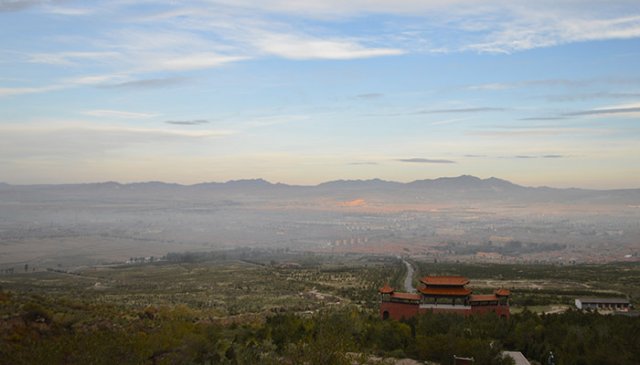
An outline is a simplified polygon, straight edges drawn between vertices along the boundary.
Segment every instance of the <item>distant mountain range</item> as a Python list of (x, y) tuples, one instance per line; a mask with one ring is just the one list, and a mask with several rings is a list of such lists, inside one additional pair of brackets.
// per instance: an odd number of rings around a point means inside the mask
[(376, 179), (366, 180), (341, 180), (331, 181), (312, 186), (292, 185), (272, 183), (262, 179), (234, 180), (222, 183), (214, 182), (185, 185), (155, 181), (123, 184), (115, 182), (51, 185), (12, 185), (0, 182), (0, 198), (11, 193), (23, 193), (27, 192), (43, 194), (94, 195), (131, 197), (160, 196), (167, 198), (184, 195), (203, 194), (207, 196), (216, 195), (232, 198), (240, 196), (261, 198), (294, 199), (320, 197), (341, 200), (360, 198), (379, 201), (414, 202), (428, 201), (432, 202), (453, 201), (493, 201), (530, 203), (535, 202), (582, 203), (640, 205), (640, 189), (596, 190), (571, 188), (567, 189), (544, 187), (525, 187), (494, 177), (483, 179), (468, 175), (463, 176), (420, 180), (404, 183)]

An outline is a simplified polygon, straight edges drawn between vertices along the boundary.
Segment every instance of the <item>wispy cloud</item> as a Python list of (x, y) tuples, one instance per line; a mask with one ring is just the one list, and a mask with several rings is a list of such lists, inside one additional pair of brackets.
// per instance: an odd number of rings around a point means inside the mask
[(168, 121), (163, 122), (167, 124), (178, 125), (182, 125), (189, 126), (207, 124), (211, 122), (207, 120), (170, 120)]
[(515, 84), (503, 83), (486, 83), (488, 84), (483, 84), (466, 86), (465, 89), (470, 90), (502, 90), (511, 89), (515, 87)]
[[(0, 88), (0, 97), (7, 96), (44, 93), (54, 91), (84, 86), (88, 86), (109, 87), (108, 82), (121, 79), (126, 78), (126, 75), (118, 74), (107, 74), (103, 75), (97, 75), (79, 76), (58, 80), (49, 85), (30, 87), (20, 87)], [(119, 84), (111, 84), (115, 86)]]
[[(54, 66), (81, 67), (86, 65), (89, 61), (106, 69), (111, 69), (112, 73), (129, 78), (153, 72), (178, 72), (214, 68), (249, 59), (246, 54), (233, 54), (230, 49), (195, 32), (160, 29), (156, 31), (142, 30), (138, 28), (108, 32), (98, 37), (83, 39), (86, 49), (81, 51), (73, 50), (58, 52), (47, 52), (31, 53), (26, 56), (26, 61), (30, 63), (46, 64)], [(155, 86), (159, 86), (165, 78), (165, 85), (172, 81), (176, 82), (182, 78), (178, 76), (168, 76), (160, 78), (152, 78), (148, 80), (155, 80)], [(130, 87), (137, 87), (151, 86), (152, 82), (145, 84), (143, 80), (137, 86), (134, 79)], [(129, 86), (123, 83), (123, 87)]]
[(217, 67), (239, 61), (247, 60), (250, 57), (242, 56), (230, 56), (207, 52), (200, 53), (180, 54), (158, 54), (146, 55), (141, 59), (146, 59), (148, 63), (139, 67), (136, 71), (140, 72), (157, 71), (184, 71), (204, 69)]
[[(465, 108), (432, 109), (426, 109), (414, 111), (408, 111), (392, 113), (368, 113), (363, 115), (370, 117), (378, 117), (401, 116), (408, 115), (453, 114), (463, 114), (486, 113), (507, 111), (507, 108), (495, 107), (469, 107)], [(465, 118), (448, 119), (440, 121), (436, 121), (432, 123), (433, 125), (454, 123), (463, 120), (470, 119), (470, 116)]]
[(135, 112), (114, 110), (98, 109), (96, 110), (91, 110), (85, 111), (81, 114), (97, 117), (115, 118), (132, 119), (145, 119), (155, 117), (160, 115), (156, 113), (149, 113)]
[(367, 99), (365, 100), (377, 99), (381, 98), (385, 95), (381, 93), (363, 93), (365, 94), (361, 94), (354, 96), (358, 99)]
[(405, 159), (397, 159), (396, 161), (408, 163), (415, 163), (434, 164), (449, 164), (456, 163), (455, 161), (444, 159), (437, 159), (417, 158), (409, 158)]
[(351, 162), (347, 164), (349, 165), (360, 166), (375, 165), (379, 165), (379, 163), (375, 162), (363, 161), (365, 162)]
[(96, 62), (108, 62), (116, 58), (122, 57), (121, 53), (112, 51), (71, 51), (67, 52), (37, 53), (29, 54), (27, 62), (54, 65), (65, 66), (78, 65), (89, 60)]
[(107, 82), (124, 78), (126, 75), (116, 74), (106, 74), (104, 75), (97, 75), (79, 76), (57, 80), (48, 85), (29, 87), (20, 87), (0, 88), (0, 97), (7, 96), (44, 93), (83, 86), (100, 86)]
[(569, 157), (569, 156), (557, 154), (548, 154), (546, 155), (522, 155), (506, 156), (502, 156), (502, 158), (525, 159), (558, 159), (565, 158)]
[(5, 12), (18, 11), (32, 7), (46, 2), (43, 0), (0, 0), (0, 12)]
[(0, 88), (0, 97), (5, 96), (10, 96), (19, 95), (40, 93), (58, 90), (64, 89), (69, 86), (65, 85), (48, 85), (50, 86), (32, 87), (22, 87), (4, 88)]
[(608, 115), (631, 116), (638, 116), (640, 112), (640, 104), (636, 103), (632, 104), (609, 106), (585, 110), (582, 110), (564, 113), (553, 116), (530, 117), (520, 118), (520, 120), (527, 121), (548, 121), (568, 119), (572, 117), (589, 116), (604, 116)]
[(597, 99), (636, 99), (640, 98), (640, 93), (628, 92), (629, 93), (617, 92), (597, 92), (593, 93), (581, 93), (562, 95), (549, 95), (545, 96), (545, 99), (552, 102), (562, 102), (583, 101)]
[[(245, 0), (213, 0), (213, 5), (196, 2), (187, 6), (179, 3), (160, 4), (153, 10), (134, 9), (136, 2), (124, 1), (108, 5), (112, 12), (121, 15), (122, 26), (116, 30), (108, 28), (84, 40), (82, 48), (51, 52), (35, 52), (27, 56), (26, 62), (65, 67), (80, 67), (89, 63), (101, 65), (108, 72), (127, 76), (124, 81), (110, 86), (126, 88), (152, 88), (172, 86), (181, 82), (179, 77), (145, 78), (143, 74), (158, 72), (176, 73), (220, 67), (242, 61), (267, 57), (277, 57), (295, 60), (346, 60), (400, 55), (425, 51), (434, 52), (446, 48), (451, 51), (508, 52), (588, 40), (640, 37), (640, 16), (629, 15), (629, 11), (613, 11), (614, 7), (595, 4), (591, 7), (562, 2), (551, 9), (538, 3), (489, 1), (480, 6), (472, 0), (409, 1), (391, 4), (377, 1), (361, 1), (347, 4), (334, 0), (304, 4), (288, 0), (267, 1)], [(384, 35), (356, 35), (332, 26), (336, 19), (346, 23), (351, 19), (383, 14), (403, 19), (407, 24), (387, 27)], [(0, 11), (15, 11), (37, 6), (44, 13), (64, 16), (95, 16), (93, 7), (68, 7), (63, 1), (7, 0), (0, 2)], [(529, 85), (572, 84), (572, 80), (535, 80), (520, 82), (497, 82), (466, 86), (470, 90), (501, 90)], [(432, 34), (440, 28), (457, 31), (456, 44), (448, 45), (434, 43), (433, 39), (424, 40), (420, 29), (426, 27), (423, 34)], [(501, 108), (462, 108), (458, 109), (425, 110), (420, 113), (463, 113), (501, 111)], [(48, 91), (47, 86), (38, 88), (3, 89), (2, 95), (16, 95)], [(609, 97), (633, 97), (622, 93), (576, 96), (572, 98)], [(279, 16), (292, 17), (305, 26), (293, 26)], [(361, 99), (375, 99), (381, 96), (377, 92), (355, 96)], [(557, 100), (570, 100), (571, 96), (558, 96)], [(625, 3), (620, 3), (619, 9), (625, 9)]]
[(112, 82), (124, 79), (127, 75), (117, 74), (104, 74), (100, 75), (91, 75), (79, 76), (63, 80), (64, 83), (68, 85), (95, 85), (99, 86), (103, 85), (108, 82)]
[[(507, 53), (576, 42), (611, 39), (623, 39), (640, 37), (640, 16), (636, 15), (632, 2), (624, 0), (612, 0), (607, 2), (543, 1), (518, 1), (488, 0), (480, 4), (473, 0), (439, 0), (427, 1), (413, 0), (398, 2), (372, 1), (346, 1), (332, 0), (303, 2), (291, 0), (212, 0), (185, 4), (173, 2), (161, 3), (150, 12), (143, 13), (136, 8), (137, 21), (162, 22), (173, 27), (190, 28), (198, 32), (213, 31), (233, 47), (252, 45), (254, 50), (242, 53), (255, 55), (255, 50), (272, 55), (293, 59), (346, 59), (383, 56), (422, 51), (434, 52), (469, 51), (496, 53)], [(332, 27), (317, 27), (319, 23), (346, 22), (351, 19), (370, 17), (374, 19), (381, 14), (396, 18), (399, 24), (390, 39), (402, 40), (391, 46), (376, 46), (375, 43), (385, 44), (380, 36), (373, 43), (349, 36), (330, 36), (322, 35)], [(92, 12), (89, 8), (71, 8), (63, 6), (56, 1), (32, 0), (5, 0), (0, 3), (0, 11), (16, 11), (43, 4), (46, 12), (71, 16), (83, 15)], [(293, 19), (302, 24), (307, 33), (288, 30), (284, 32), (278, 31), (279, 23), (276, 19)], [(445, 29), (459, 34), (454, 40), (445, 37), (440, 41), (432, 35)], [(131, 1), (119, 1), (110, 6), (121, 10), (134, 7), (138, 3)], [(236, 36), (221, 32), (221, 28), (237, 32)], [(247, 34), (251, 40), (237, 41)], [(502, 88), (499, 83), (487, 88)], [(306, 26), (310, 22), (317, 26)]]
[(610, 133), (610, 130), (586, 128), (556, 127), (545, 127), (541, 128), (530, 128), (514, 129), (486, 130), (469, 131), (464, 134), (472, 136), (499, 138), (534, 137), (544, 137), (571, 134), (571, 135), (584, 134), (597, 134)]
[(190, 81), (190, 79), (185, 77), (167, 77), (163, 78), (159, 78), (143, 79), (128, 81), (112, 84), (106, 84), (100, 85), (100, 87), (109, 88), (136, 89), (153, 89), (169, 87), (184, 84)]
[(266, 127), (300, 121), (307, 120), (310, 118), (306, 115), (269, 115), (250, 119), (242, 122), (242, 124), (249, 128), (260, 127)]
[[(562, 1), (551, 4), (546, 1), (538, 2), (489, 0), (479, 4), (472, 0), (447, 0), (425, 1), (413, 0), (400, 2), (368, 1), (347, 2), (335, 0), (302, 3), (288, 0), (259, 1), (254, 0), (233, 1), (234, 5), (267, 13), (283, 13), (300, 17), (328, 19), (341, 19), (383, 14), (412, 18), (408, 21), (412, 36), (406, 40), (412, 47), (427, 45), (428, 50), (435, 52), (468, 50), (493, 53), (510, 53), (535, 48), (592, 40), (633, 38), (640, 36), (640, 22), (637, 16), (629, 15), (629, 4), (623, 0), (604, 3), (590, 2), (587, 7), (582, 3)], [(456, 42), (433, 42), (433, 31), (440, 28), (454, 29), (461, 33)], [(231, 4), (226, 0), (218, 0), (217, 3)], [(423, 36), (415, 29), (424, 29)]]
[(0, 158), (22, 159), (27, 158), (62, 158), (65, 163), (72, 161), (76, 162), (83, 157), (101, 155), (108, 151), (120, 150), (133, 145), (159, 145), (164, 147), (168, 144), (190, 144), (200, 141), (204, 143), (209, 139), (227, 136), (234, 133), (228, 130), (180, 131), (165, 129), (134, 128), (124, 127), (90, 127), (55, 123), (51, 125), (6, 125), (0, 126), (0, 132), (6, 139), (6, 143), (0, 144)]
[(466, 117), (468, 118), (458, 118), (442, 120), (431, 122), (431, 125), (447, 125), (456, 123), (467, 120), (471, 119), (471, 117)]
[(467, 154), (463, 157), (470, 158), (487, 158), (520, 159), (555, 159), (566, 158), (570, 156), (559, 154), (521, 154), (517, 155), (499, 156), (494, 156), (475, 154)]
[(529, 117), (521, 118), (518, 120), (527, 121), (550, 121), (561, 120), (566, 119), (566, 117), (560, 116), (545, 116), (541, 117)]
[(580, 111), (572, 112), (563, 114), (563, 116), (590, 116), (620, 114), (640, 113), (640, 106), (634, 106), (632, 107), (619, 107), (607, 108), (595, 109)]
[(51, 14), (69, 16), (77, 16), (90, 14), (94, 14), (94, 9), (88, 8), (71, 7), (61, 6), (61, 4), (69, 3), (69, 0), (0, 0), (0, 12), (12, 12), (24, 10), (34, 7), (38, 7), (45, 12)]
[(640, 16), (630, 16), (623, 14), (612, 15), (605, 13), (599, 14), (595, 13), (596, 6), (591, 13), (581, 9), (573, 9), (574, 13), (540, 8), (535, 6), (526, 6), (509, 14), (510, 19), (496, 24), (483, 40), (468, 45), (464, 48), (475, 51), (491, 53), (509, 53), (536, 48), (554, 46), (568, 43), (599, 40), (635, 38), (640, 36)]
[(303, 34), (279, 33), (265, 33), (264, 31), (259, 35), (249, 41), (261, 52), (295, 60), (326, 59), (341, 60), (387, 56), (400, 55), (406, 52), (397, 48), (384, 48), (367, 46), (357, 41), (344, 38), (330, 38), (320, 37)]
[[(633, 77), (618, 78), (608, 77), (599, 77), (601, 78), (579, 79), (550, 79), (528, 80), (509, 82), (498, 82), (463, 86), (462, 89), (467, 90), (491, 91), (524, 88), (539, 88), (560, 87), (570, 89), (582, 89), (589, 86), (598, 85), (618, 85), (635, 86), (640, 85), (640, 79)], [(626, 97), (627, 93), (592, 93), (586, 94), (579, 90), (573, 94), (559, 95), (549, 95), (543, 97), (556, 98), (561, 99), (566, 97), (567, 101), (575, 96), (578, 101), (584, 96), (586, 98), (609, 97)]]
[(471, 107), (467, 108), (460, 108), (442, 109), (422, 110), (415, 113), (416, 114), (435, 114), (456, 113), (475, 113), (494, 112), (498, 112), (505, 111), (507, 108), (493, 107)]
[(45, 6), (45, 11), (51, 14), (67, 16), (83, 16), (95, 13), (95, 10), (90, 8), (77, 8), (57, 6)]

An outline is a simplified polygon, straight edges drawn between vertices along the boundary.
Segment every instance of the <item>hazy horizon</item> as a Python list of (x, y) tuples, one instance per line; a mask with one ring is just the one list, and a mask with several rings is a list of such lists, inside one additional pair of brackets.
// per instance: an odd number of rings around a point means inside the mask
[(62, 185), (97, 184), (114, 183), (122, 185), (137, 184), (159, 183), (163, 184), (185, 186), (185, 187), (203, 184), (223, 184), (246, 181), (262, 181), (274, 185), (280, 184), (293, 187), (314, 187), (328, 183), (344, 181), (358, 181), (362, 182), (373, 181), (378, 181), (403, 184), (407, 184), (419, 181), (431, 181), (441, 179), (453, 179), (465, 177), (477, 178), (484, 181), (492, 179), (502, 180), (520, 186), (530, 188), (540, 188), (544, 187), (558, 189), (574, 189), (597, 190), (633, 190), (640, 189), (640, 186), (635, 187), (603, 188), (590, 188), (579, 186), (572, 186), (528, 185), (495, 176), (482, 177), (466, 174), (454, 176), (443, 176), (402, 181), (377, 178), (363, 179), (340, 179), (320, 181), (315, 183), (301, 184), (292, 183), (285, 181), (272, 181), (261, 177), (257, 177), (238, 179), (233, 179), (214, 181), (214, 180), (183, 183), (176, 181), (148, 180), (118, 181), (114, 180), (92, 181), (84, 181), (57, 183), (53, 182), (49, 183), (45, 182), (29, 184), (30, 183), (18, 184), (12, 183), (5, 181), (0, 181), (0, 184), (4, 183), (13, 186)]

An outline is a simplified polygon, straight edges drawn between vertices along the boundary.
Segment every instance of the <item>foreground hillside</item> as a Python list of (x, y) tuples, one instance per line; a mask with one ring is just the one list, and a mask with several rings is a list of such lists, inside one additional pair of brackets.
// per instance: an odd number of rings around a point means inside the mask
[[(635, 364), (640, 355), (640, 318), (582, 313), (570, 310), (564, 313), (539, 315), (517, 304), (510, 320), (489, 316), (466, 318), (453, 315), (427, 315), (404, 322), (380, 320), (377, 311), (377, 287), (388, 281), (399, 286), (405, 273), (405, 267), (399, 259), (370, 256), (335, 256), (253, 253), (242, 259), (210, 255), (204, 261), (181, 255), (187, 261), (84, 269), (72, 272), (54, 271), (0, 276), (0, 338), (0, 364), (297, 364), (344, 364), (373, 362), (373, 357), (403, 357), (449, 364), (452, 354), (473, 356), (478, 364), (507, 364), (498, 354), (503, 350), (521, 351), (529, 358), (543, 363), (551, 350), (560, 364)], [(419, 270), (459, 273), (478, 278), (473, 285), (481, 291), (484, 280), (512, 285), (529, 280), (546, 285), (540, 293), (515, 286), (514, 302), (524, 304), (565, 304), (571, 299), (568, 287), (601, 275), (600, 285), (592, 288), (594, 294), (604, 291), (605, 286), (621, 277), (638, 278), (637, 266), (616, 265), (550, 269), (499, 265), (466, 265), (417, 263)], [(618, 285), (611, 295), (637, 295), (632, 282), (630, 292), (625, 294), (625, 285)], [(555, 298), (549, 293), (554, 290), (560, 293)]]

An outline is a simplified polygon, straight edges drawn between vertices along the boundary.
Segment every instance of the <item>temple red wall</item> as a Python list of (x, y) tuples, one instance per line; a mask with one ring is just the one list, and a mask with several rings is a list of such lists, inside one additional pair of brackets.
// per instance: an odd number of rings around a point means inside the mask
[(498, 316), (503, 317), (509, 318), (510, 317), (510, 313), (509, 306), (505, 305), (502, 305), (498, 306), (472, 306), (472, 313), (476, 314), (490, 313), (492, 312), (497, 314)]
[(462, 308), (458, 309), (442, 308), (425, 308), (423, 309), (419, 309), (419, 313), (423, 314), (424, 313), (453, 313), (465, 315), (469, 315), (473, 313), (472, 312), (471, 309), (466, 309)]
[[(380, 306), (380, 315), (382, 319), (390, 318), (395, 320), (399, 320), (405, 318), (409, 318), (413, 317), (417, 315), (419, 310), (419, 305), (417, 304), (402, 303), (392, 302), (382, 302)], [(385, 312), (387, 312), (389, 316), (385, 316)]]
[[(380, 316), (384, 319), (389, 318), (398, 320), (405, 318), (410, 318), (418, 314), (431, 313), (455, 313), (465, 315), (491, 313), (495, 313), (501, 317), (510, 318), (510, 313), (509, 306), (504, 305), (500, 306), (472, 306), (471, 309), (429, 308), (420, 309), (419, 305), (415, 304), (392, 302), (382, 302), (380, 305)], [(384, 316), (386, 311), (389, 316)]]

